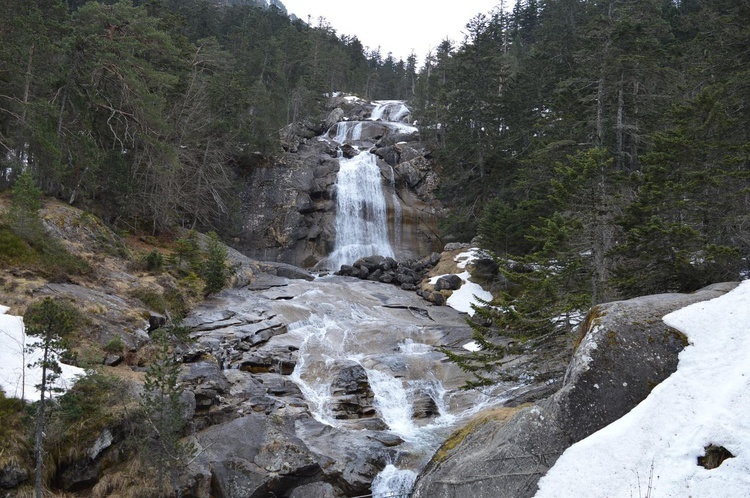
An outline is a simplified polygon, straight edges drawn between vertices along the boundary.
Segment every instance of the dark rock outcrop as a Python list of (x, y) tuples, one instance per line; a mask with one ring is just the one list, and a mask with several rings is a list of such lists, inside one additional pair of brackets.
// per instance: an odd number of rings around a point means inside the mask
[[(438, 249), (437, 224), (443, 210), (433, 195), (438, 185), (438, 178), (428, 157), (430, 152), (422, 146), (417, 133), (405, 133), (383, 121), (361, 121), (359, 140), (339, 146), (333, 139), (342, 123), (369, 119), (373, 105), (362, 102), (351, 103), (337, 97), (330, 100), (328, 117), (319, 123), (307, 122), (288, 125), (281, 133), (283, 153), (277, 160), (240, 171), (244, 187), (240, 199), (245, 217), (235, 247), (251, 257), (266, 261), (280, 261), (311, 269), (332, 252), (335, 239), (335, 187), (339, 166), (337, 158), (339, 153), (348, 158), (361, 153), (355, 146), (370, 150), (378, 156), (388, 213), (389, 226), (398, 259), (412, 258)], [(318, 136), (328, 136), (321, 141)]]
[(431, 252), (430, 256), (417, 260), (412, 259), (400, 262), (396, 262), (393, 258), (385, 258), (381, 256), (374, 256), (362, 258), (351, 265), (342, 265), (341, 269), (335, 273), (338, 275), (355, 277), (364, 280), (368, 280), (397, 285), (406, 290), (415, 290), (417, 284), (421, 281), (440, 259), (440, 254)]
[(436, 454), (418, 479), (413, 496), (435, 498), (459, 496), (470, 496), (478, 498), (531, 497), (536, 493), (536, 484), (567, 447), (623, 416), (645, 398), (653, 388), (676, 370), (679, 352), (687, 345), (686, 336), (662, 323), (662, 316), (693, 303), (717, 297), (731, 290), (737, 284), (717, 284), (692, 294), (664, 294), (599, 305), (593, 308), (582, 327), (582, 338), (568, 369), (562, 388), (550, 397), (519, 411), (507, 421), (499, 421), (490, 416), (483, 418), (456, 435)]
[(0, 469), (0, 489), (10, 489), (16, 487), (28, 479), (28, 474), (24, 468), (16, 464), (10, 463)]
[(443, 276), (438, 279), (435, 284), (435, 291), (448, 290), (456, 290), (460, 288), (463, 283), (462, 279), (458, 275), (452, 274)]
[(215, 426), (200, 433), (197, 438), (201, 451), (191, 466), (192, 482), (210, 482), (211, 496), (228, 497), (286, 496), (296, 487), (321, 480), (322, 470), (315, 457), (301, 440), (295, 436), (293, 423), (279, 416), (271, 417), (250, 414), (227, 423)]

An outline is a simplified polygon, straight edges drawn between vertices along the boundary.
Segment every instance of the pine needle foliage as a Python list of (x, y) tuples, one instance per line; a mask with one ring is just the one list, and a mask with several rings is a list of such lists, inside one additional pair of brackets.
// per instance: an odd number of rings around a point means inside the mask
[[(527, 341), (570, 328), (571, 317), (578, 315), (579, 310), (587, 308), (591, 295), (572, 288), (570, 284), (577, 281), (576, 275), (581, 268), (574, 264), (564, 266), (546, 260), (542, 265), (539, 259), (528, 257), (521, 260), (498, 260), (500, 271), (510, 283), (509, 290), (501, 292), (490, 301), (478, 299), (478, 304), (472, 306), (476, 313), (466, 321), (472, 329), (472, 338), (478, 347), (478, 351), (455, 353), (444, 348), (443, 353), (463, 370), (472, 373), (474, 378), (465, 384), (464, 388), (476, 388), (495, 384), (500, 381), (513, 379), (503, 373), (502, 368), (508, 354), (522, 350)], [(509, 348), (508, 343), (516, 345)]]
[(195, 448), (182, 440), (183, 434), (186, 424), (184, 404), (181, 400), (184, 390), (179, 381), (180, 365), (170, 347), (167, 333), (158, 333), (156, 338), (158, 342), (158, 351), (155, 359), (148, 368), (140, 401), (144, 422), (144, 444), (139, 448), (142, 458), (151, 464), (156, 471), (159, 482), (168, 482), (175, 488), (180, 471), (195, 452)]
[(206, 296), (221, 291), (227, 284), (230, 273), (230, 268), (227, 262), (227, 250), (220, 241), (216, 232), (209, 232), (208, 249), (206, 260), (203, 265), (203, 278), (205, 282), (204, 293)]

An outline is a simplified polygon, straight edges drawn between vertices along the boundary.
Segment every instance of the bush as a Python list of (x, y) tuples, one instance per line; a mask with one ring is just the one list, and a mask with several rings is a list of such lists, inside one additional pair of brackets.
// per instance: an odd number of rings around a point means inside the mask
[(134, 297), (138, 299), (149, 309), (162, 314), (166, 312), (166, 303), (163, 295), (156, 291), (143, 288), (138, 288), (129, 293)]
[(223, 289), (226, 285), (229, 278), (230, 269), (227, 263), (227, 250), (219, 240), (218, 235), (214, 232), (209, 232), (209, 237), (207, 258), (203, 266), (203, 278), (205, 282), (204, 293), (207, 296)]
[(25, 404), (22, 400), (15, 398), (6, 398), (4, 393), (0, 388), (0, 439), (3, 449), (0, 453), (0, 468), (9, 463), (16, 463), (19, 458), (25, 459), (28, 455), (28, 437), (25, 431), (26, 423)]
[(108, 342), (104, 347), (104, 351), (111, 354), (117, 354), (122, 353), (125, 348), (125, 344), (120, 336), (116, 336), (111, 339)]
[(164, 259), (161, 253), (154, 249), (146, 256), (144, 261), (146, 266), (146, 269), (151, 272), (157, 272), (162, 270), (164, 263)]

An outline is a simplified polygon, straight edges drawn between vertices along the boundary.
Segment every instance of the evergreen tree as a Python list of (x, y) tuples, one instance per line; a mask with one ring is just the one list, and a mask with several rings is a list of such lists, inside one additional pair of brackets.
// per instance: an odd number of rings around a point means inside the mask
[(46, 298), (42, 301), (34, 304), (29, 307), (24, 315), (24, 323), (26, 327), (26, 334), (38, 340), (29, 347), (30, 352), (41, 348), (42, 354), (40, 360), (28, 367), (41, 367), (42, 375), (40, 384), (36, 387), (40, 390), (40, 398), (37, 407), (34, 451), (35, 455), (35, 493), (37, 498), (42, 498), (43, 443), (44, 435), (46, 406), (49, 393), (57, 390), (54, 386), (54, 382), (60, 377), (61, 369), (58, 360), (60, 355), (66, 352), (68, 345), (68, 338), (74, 329), (78, 314), (76, 309), (66, 302)]
[(144, 389), (140, 401), (146, 424), (144, 445), (140, 448), (142, 456), (154, 466), (159, 482), (165, 487), (164, 492), (169, 495), (179, 490), (178, 481), (179, 474), (195, 451), (194, 445), (182, 441), (183, 432), (186, 425), (185, 408), (181, 398), (184, 391), (179, 382), (180, 366), (169, 346), (167, 332), (157, 333), (157, 355), (146, 371)]
[(210, 232), (209, 234), (207, 258), (203, 265), (203, 278), (205, 282), (204, 293), (207, 296), (220, 291), (226, 286), (230, 273), (230, 269), (227, 263), (227, 250), (221, 242), (215, 232)]

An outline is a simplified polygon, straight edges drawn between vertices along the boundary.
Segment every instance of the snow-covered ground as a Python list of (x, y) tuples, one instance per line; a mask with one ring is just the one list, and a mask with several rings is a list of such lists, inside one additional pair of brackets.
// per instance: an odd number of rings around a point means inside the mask
[[(25, 398), (30, 401), (35, 401), (39, 399), (40, 392), (35, 386), (41, 383), (41, 368), (29, 368), (28, 365), (36, 362), (42, 357), (42, 351), (37, 349), (30, 353), (24, 350), (29, 346), (34, 344), (39, 340), (25, 336), (22, 317), (7, 315), (8, 308), (0, 304), (0, 387), (7, 397)], [(75, 383), (75, 378), (86, 373), (83, 369), (61, 363), (62, 373), (54, 385), (64, 390), (69, 388)]]
[[(465, 271), (457, 275), (462, 279), (463, 283), (461, 287), (453, 292), (446, 302), (447, 305), (459, 311), (467, 313), (473, 317), (474, 311), (471, 304), (479, 304), (475, 297), (488, 301), (492, 299), (491, 293), (485, 290), (479, 285), (471, 281), (469, 271)], [(465, 252), (458, 254), (454, 258), (459, 269), (465, 269), (468, 264), (480, 257), (479, 249), (473, 248)], [(434, 285), (439, 278), (446, 275), (440, 275), (431, 278), (429, 282)]]
[[(540, 482), (536, 497), (657, 498), (729, 498), (750, 496), (750, 281), (744, 281), (733, 291), (721, 297), (686, 307), (664, 317), (664, 323), (687, 334), (690, 344), (680, 355), (677, 371), (654, 389), (648, 397), (625, 416), (569, 448)], [(711, 471), (697, 465), (697, 458), (705, 454), (704, 448), (711, 444), (724, 447), (735, 456)]]

